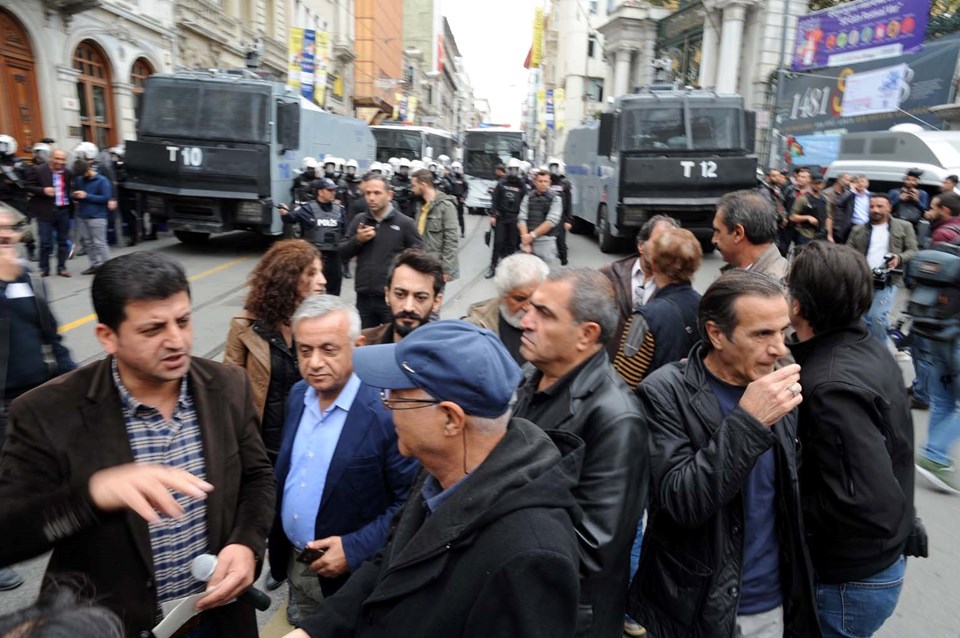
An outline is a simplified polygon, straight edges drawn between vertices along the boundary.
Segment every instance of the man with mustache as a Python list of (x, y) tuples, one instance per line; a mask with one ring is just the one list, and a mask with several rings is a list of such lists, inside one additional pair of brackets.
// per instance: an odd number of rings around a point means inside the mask
[(509, 353), (520, 366), (527, 362), (520, 354), (520, 340), (523, 332), (520, 325), (526, 312), (524, 308), (534, 291), (544, 281), (550, 269), (544, 261), (533, 255), (521, 253), (515, 253), (502, 260), (495, 270), (494, 283), (498, 296), (472, 305), (465, 320), (470, 323), (489, 330), (497, 334)]
[(422, 248), (415, 247), (406, 249), (396, 256), (388, 272), (384, 291), (385, 301), (391, 313), (392, 321), (379, 326), (363, 330), (362, 334), (366, 344), (397, 343), (412, 331), (435, 318), (442, 303), (445, 284), (443, 266), (439, 259)]
[[(193, 635), (252, 638), (258, 634), (254, 608), (240, 604), (228, 604), (252, 585), (273, 519), (275, 479), (259, 431), (259, 420), (245, 372), (241, 368), (192, 357), (191, 297), (186, 273), (176, 261), (159, 253), (142, 251), (108, 260), (93, 278), (92, 299), (98, 322), (94, 332), (108, 356), (28, 392), (12, 402), (0, 471), (0, 566), (52, 552), (44, 582), (50, 588), (63, 574), (80, 575), (95, 591), (99, 601), (123, 618), (126, 636), (142, 636), (157, 624), (162, 604), (200, 593), (195, 607), (202, 612), (189, 621)], [(217, 567), (206, 585), (191, 574), (191, 562), (197, 555), (217, 554)]]

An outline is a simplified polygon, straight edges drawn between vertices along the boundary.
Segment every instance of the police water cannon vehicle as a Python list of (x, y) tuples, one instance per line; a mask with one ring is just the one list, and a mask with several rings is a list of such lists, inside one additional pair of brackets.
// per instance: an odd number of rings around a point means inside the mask
[(632, 240), (640, 226), (652, 216), (661, 213), (673, 216), (696, 235), (707, 252), (711, 250), (712, 222), (719, 198), (730, 191), (755, 188), (757, 181), (757, 157), (755, 153), (755, 114), (745, 108), (742, 97), (735, 95), (719, 95), (711, 91), (666, 87), (649, 88), (615, 98), (609, 112), (602, 114), (600, 121), (569, 130), (564, 149), (566, 175), (572, 184), (573, 231), (582, 233), (594, 229), (602, 252), (614, 252), (624, 240)]
[(327, 113), (282, 83), (265, 80), (246, 69), (182, 71), (171, 74), (156, 74), (146, 79), (140, 105), (136, 140), (126, 142), (126, 188), (136, 193), (140, 213), (148, 213), (152, 221), (165, 221), (182, 242), (206, 241), (210, 234), (246, 229), (264, 235), (281, 235), (284, 229), (276, 206), (289, 200), (291, 184), (304, 157), (323, 157), (334, 152), (356, 158), (364, 169), (376, 155), (375, 139), (364, 121)]

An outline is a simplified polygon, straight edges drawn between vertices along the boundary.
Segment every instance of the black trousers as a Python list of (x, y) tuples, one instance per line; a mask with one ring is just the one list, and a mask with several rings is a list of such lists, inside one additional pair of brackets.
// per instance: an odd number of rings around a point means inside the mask
[(358, 293), (356, 299), (356, 306), (361, 319), (361, 327), (364, 329), (378, 326), (392, 321), (392, 314), (386, 303), (383, 292), (378, 294), (364, 293)]
[(321, 251), (323, 266), (323, 273), (326, 280), (326, 293), (329, 294), (339, 296), (341, 292), (342, 280), (341, 260), (337, 251)]
[(556, 233), (557, 241), (557, 250), (558, 256), (562, 265), (567, 265), (568, 261), (567, 231), (561, 220), (561, 222)]
[(39, 266), (42, 273), (50, 273), (50, 259), (53, 252), (53, 235), (56, 234), (57, 248), (56, 254), (58, 271), (66, 269), (68, 253), (68, 244), (70, 225), (70, 207), (63, 207), (56, 210), (52, 218), (47, 222), (38, 220), (38, 224), (41, 245)]
[(464, 204), (464, 202), (458, 199), (457, 210), (459, 226), (460, 226), (461, 236), (465, 234)]
[(497, 221), (494, 231), (494, 243), (491, 263), (491, 267), (495, 268), (499, 260), (513, 254), (518, 250), (520, 241), (516, 217), (508, 218), (501, 216)]

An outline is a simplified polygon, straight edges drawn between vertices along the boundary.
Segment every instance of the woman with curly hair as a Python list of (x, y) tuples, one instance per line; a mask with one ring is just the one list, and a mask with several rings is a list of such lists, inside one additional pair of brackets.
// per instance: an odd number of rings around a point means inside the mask
[(303, 299), (311, 295), (325, 293), (325, 282), (320, 254), (312, 244), (302, 239), (277, 241), (264, 255), (250, 274), (248, 280), (249, 290), (242, 313), (232, 319), (225, 350), (224, 361), (245, 368), (250, 379), (254, 399), (261, 418), (261, 433), (270, 460), (275, 463), (281, 441), (281, 433), (286, 414), (286, 400), (291, 388), (300, 378), (289, 320)]

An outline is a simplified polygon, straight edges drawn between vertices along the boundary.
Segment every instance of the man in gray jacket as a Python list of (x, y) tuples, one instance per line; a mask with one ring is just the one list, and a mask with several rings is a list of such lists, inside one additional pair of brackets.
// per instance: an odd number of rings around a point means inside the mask
[(423, 240), (425, 249), (439, 258), (443, 264), (444, 278), (446, 283), (459, 277), (458, 247), (459, 239), (459, 228), (456, 199), (435, 189), (432, 171), (421, 169), (413, 174), (411, 184), (413, 194), (424, 202), (416, 212), (415, 218), (418, 231)]

